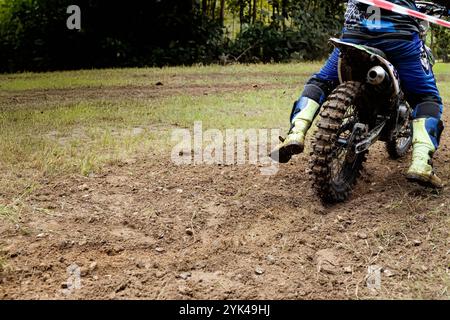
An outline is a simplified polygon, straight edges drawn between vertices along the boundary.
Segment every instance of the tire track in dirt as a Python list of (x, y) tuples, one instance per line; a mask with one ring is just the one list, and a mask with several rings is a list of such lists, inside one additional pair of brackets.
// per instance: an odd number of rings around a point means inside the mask
[[(45, 298), (92, 299), (116, 298), (187, 299), (325, 299), (416, 298), (449, 299), (450, 192), (448, 187), (437, 193), (407, 183), (403, 175), (407, 168), (409, 159), (398, 162), (389, 160), (380, 143), (371, 152), (362, 178), (349, 202), (328, 207), (322, 206), (313, 192), (307, 174), (308, 155), (301, 155), (289, 165), (281, 166), (278, 174), (271, 177), (261, 176), (257, 166), (174, 166), (169, 155), (150, 155), (104, 168), (102, 173), (88, 177), (66, 176), (39, 179), (40, 188), (22, 200), (26, 205), (17, 221), (2, 220), (0, 224), (0, 256), (6, 257), (7, 267), (0, 272), (0, 299), (41, 299)], [(212, 85), (140, 87), (136, 86), (29, 91), (0, 93), (1, 107), (14, 108), (29, 104), (40, 104), (44, 101), (57, 103), (101, 99), (137, 98), (150, 99), (179, 94), (199, 95), (263, 89), (286, 89), (286, 85)], [(445, 135), (435, 161), (439, 176), (450, 181), (450, 157), (448, 139)], [(381, 290), (371, 291), (366, 286), (367, 268), (373, 265), (383, 266)], [(81, 288), (67, 295), (68, 267), (75, 264), (81, 268)]]
[(123, 86), (99, 87), (63, 89), (32, 90), (14, 91), (6, 91), (0, 92), (0, 107), (7, 109), (16, 108), (21, 105), (26, 105), (35, 104), (40, 105), (43, 103), (74, 103), (82, 101), (89, 101), (101, 99), (107, 100), (130, 99), (154, 99), (168, 97), (176, 95), (187, 95), (194, 96), (209, 95), (236, 92), (242, 92), (260, 90), (282, 89), (286, 91), (286, 85), (278, 84), (251, 85), (235, 84), (214, 84), (209, 85), (183, 85)]

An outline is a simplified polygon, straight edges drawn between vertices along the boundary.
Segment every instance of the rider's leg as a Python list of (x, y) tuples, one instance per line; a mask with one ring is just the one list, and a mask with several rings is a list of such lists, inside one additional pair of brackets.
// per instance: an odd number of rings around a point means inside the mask
[(386, 52), (391, 59), (392, 63), (397, 67), (408, 101), (414, 109), (413, 134), (413, 152), (412, 163), (407, 174), (407, 178), (414, 181), (429, 184), (435, 187), (442, 187), (441, 181), (434, 172), (432, 164), (432, 158), (439, 145), (440, 136), (443, 130), (443, 124), (441, 120), (443, 108), (442, 100), (440, 96), (432, 69), (427, 59), (422, 56), (423, 51), (423, 43), (417, 34), (413, 41), (398, 41), (392, 44), (384, 45), (382, 49)]
[(338, 73), (337, 69), (339, 57), (339, 50), (335, 49), (326, 63), (319, 73), (315, 74), (307, 83), (299, 100), (294, 103), (290, 118), (291, 128), (286, 138), (271, 154), (271, 158), (282, 163), (287, 163), (293, 155), (303, 153), (306, 134), (319, 111), (320, 107), (330, 93), (338, 85)]

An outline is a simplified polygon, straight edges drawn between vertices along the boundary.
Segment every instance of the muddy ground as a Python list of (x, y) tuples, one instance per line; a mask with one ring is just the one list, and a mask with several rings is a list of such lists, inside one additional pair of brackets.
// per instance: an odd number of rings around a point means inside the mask
[[(313, 192), (307, 175), (308, 157), (303, 155), (281, 168), (277, 175), (269, 177), (261, 175), (258, 166), (175, 166), (168, 155), (140, 155), (116, 165), (104, 168), (102, 173), (85, 177), (74, 175), (39, 181), (42, 186), (26, 198), (33, 210), (22, 213), (19, 222), (1, 222), (0, 228), (1, 249), (7, 260), (7, 267), (0, 275), (0, 299), (222, 299), (422, 299), (449, 299), (449, 223), (450, 189), (446, 188), (438, 193), (408, 183), (403, 175), (407, 168), (408, 158), (401, 162), (389, 160), (381, 144), (372, 150), (362, 178), (349, 202), (332, 206), (323, 206)], [(435, 164), (444, 180), (449, 181), (449, 139), (445, 136)], [(368, 267), (380, 266), (381, 287), (372, 291), (367, 285)], [(50, 98), (67, 99), (67, 91), (51, 91)], [(42, 91), (29, 92), (23, 99), (42, 99)], [(154, 95), (155, 89), (140, 89), (146, 97)], [(188, 88), (201, 95), (205, 89)], [(167, 94), (173, 94), (176, 89), (167, 88)]]

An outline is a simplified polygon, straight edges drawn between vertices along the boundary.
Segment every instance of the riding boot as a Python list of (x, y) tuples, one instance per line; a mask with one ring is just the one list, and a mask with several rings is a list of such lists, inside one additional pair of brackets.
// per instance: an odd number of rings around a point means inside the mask
[(416, 182), (420, 184), (437, 188), (441, 188), (443, 187), (441, 179), (435, 174), (432, 163), (432, 158), (436, 150), (435, 144), (432, 141), (426, 127), (426, 118), (421, 118), (413, 121), (413, 148), (412, 163), (407, 173), (407, 179), (413, 182)]
[[(320, 107), (319, 103), (307, 97), (303, 97), (294, 105), (293, 116), (291, 120), (291, 128), (287, 136), (282, 143), (275, 148), (270, 155), (273, 160), (282, 163), (288, 163), (292, 157), (294, 155), (302, 153), (304, 149), (305, 139), (307, 132), (311, 126)], [(295, 110), (301, 110), (298, 112)]]

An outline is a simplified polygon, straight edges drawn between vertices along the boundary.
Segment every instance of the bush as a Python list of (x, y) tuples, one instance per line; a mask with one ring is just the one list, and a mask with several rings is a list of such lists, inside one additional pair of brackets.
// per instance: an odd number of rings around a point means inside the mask
[(331, 49), (328, 43), (329, 36), (336, 35), (341, 31), (343, 20), (343, 11), (337, 10), (334, 14), (333, 19), (329, 19), (330, 11), (328, 7), (324, 6), (319, 6), (312, 11), (308, 10), (302, 1), (292, 5), (295, 7), (290, 18), (291, 23), (287, 26), (283, 17), (279, 17), (270, 25), (266, 25), (259, 23), (245, 26), (243, 30), (227, 50), (231, 57), (242, 62), (279, 62), (291, 60), (319, 60), (327, 57)]
[(82, 0), (76, 1), (81, 9), (82, 31), (67, 30), (66, 23), (68, 16), (66, 12), (67, 7), (72, 4), (72, 0), (24, 0), (0, 1), (0, 72), (10, 72), (28, 70), (52, 70), (102, 67), (159, 66), (174, 64), (190, 64), (200, 61), (208, 63), (218, 59), (223, 43), (223, 32), (219, 24), (194, 12), (190, 0), (149, 0), (144, 2), (138, 1), (125, 4), (121, 2)]
[(449, 54), (450, 48), (450, 34), (449, 30), (441, 27), (433, 27), (433, 33), (435, 41), (433, 44), (433, 49), (437, 59), (440, 59), (444, 61), (442, 62), (449, 62), (450, 60)]
[(217, 62), (223, 56), (229, 56), (240, 62), (280, 62), (292, 59), (303, 60), (313, 60), (325, 58), (330, 50), (327, 41), (329, 36), (339, 32), (342, 18), (342, 7), (334, 5), (328, 1), (315, 1), (309, 2), (295, 1), (289, 2), (289, 14), (284, 16), (274, 15), (269, 25), (258, 22), (246, 25), (234, 41), (224, 36), (224, 31), (219, 21), (202, 14), (199, 0), (156, 0), (119, 2), (86, 0), (79, 0), (75, 2), (81, 7), (82, 31), (68, 30), (66, 26), (67, 13), (66, 8), (72, 4), (72, 0), (0, 0), (0, 72), (11, 72), (28, 70), (36, 71), (108, 67), (159, 66)]
[(289, 58), (289, 51), (286, 45), (286, 38), (284, 33), (270, 26), (266, 26), (260, 23), (252, 25), (247, 25), (234, 41), (230, 43), (229, 48), (224, 49), (234, 60), (242, 62), (268, 62), (273, 61), (278, 62), (283, 61)]

